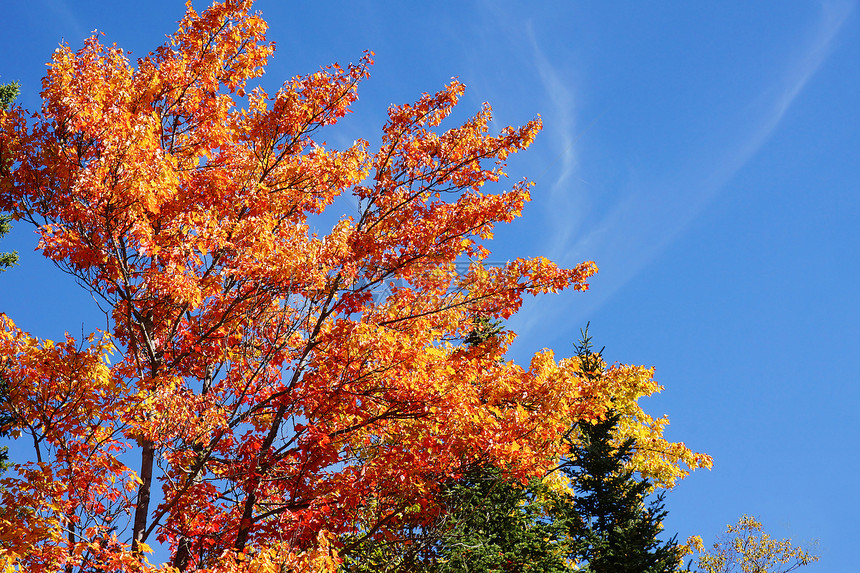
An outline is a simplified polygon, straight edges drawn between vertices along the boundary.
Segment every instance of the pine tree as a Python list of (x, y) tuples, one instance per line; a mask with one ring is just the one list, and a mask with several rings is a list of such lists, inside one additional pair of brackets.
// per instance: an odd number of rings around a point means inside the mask
[[(665, 515), (662, 493), (646, 504), (645, 500), (651, 487), (648, 480), (636, 478), (626, 466), (632, 455), (633, 439), (626, 440), (619, 446), (614, 444), (619, 418), (617, 413), (609, 412), (605, 418), (594, 424), (579, 424), (579, 439), (571, 442), (571, 455), (561, 468), (571, 478), (576, 494), (573, 504), (574, 513), (581, 519), (569, 521), (574, 526), (570, 533), (576, 553), (574, 557), (579, 563), (587, 563), (586, 571), (593, 573), (665, 573), (678, 571), (679, 561), (676, 537), (662, 543), (658, 538)], [(601, 353), (592, 351), (590, 338), (586, 328), (577, 349), (586, 376), (597, 376), (596, 370), (602, 364)]]
[(577, 494), (574, 503), (574, 511), (581, 519), (572, 532), (572, 537), (581, 541), (578, 560), (588, 564), (586, 570), (592, 573), (665, 573), (677, 571), (678, 561), (675, 537), (663, 544), (657, 537), (662, 529), (661, 524), (666, 515), (662, 493), (646, 505), (645, 499), (651, 486), (647, 480), (637, 480), (631, 471), (623, 469), (632, 452), (632, 441), (628, 441), (617, 447), (612, 444), (613, 431), (618, 421), (618, 416), (613, 414), (596, 424), (581, 428), (581, 441), (573, 447), (572, 458), (564, 470), (572, 480)]
[(532, 480), (528, 485), (512, 483), (503, 479), (497, 469), (480, 469), (447, 489), (453, 524), (437, 546), (439, 558), (435, 566), (428, 569), (436, 573), (464, 573), (477, 571), (550, 573), (561, 573), (569, 570), (567, 557), (570, 551), (567, 536), (569, 513), (563, 510), (566, 501), (553, 494), (539, 479)]
[[(0, 84), (0, 111), (8, 109), (11, 105), (19, 93), (19, 85), (17, 81), (4, 84)], [(0, 252), (0, 273), (17, 263), (18, 257), (16, 252)], [(11, 228), (9, 215), (0, 215), (0, 238), (6, 235)], [(1, 157), (0, 161), (4, 161)]]
[[(0, 357), (0, 438), (8, 434), (8, 427), (13, 421), (13, 417), (2, 408), (8, 395), (7, 383), (2, 372), (2, 357)], [(0, 85), (0, 110), (7, 110), (19, 93), (19, 85), (16, 81), (15, 82)], [(18, 257), (17, 252), (0, 252), (0, 273), (17, 263)], [(10, 217), (6, 215), (0, 215), (0, 238), (4, 237), (10, 230)], [(0, 446), (0, 473), (9, 467), (8, 455), (6, 446)]]

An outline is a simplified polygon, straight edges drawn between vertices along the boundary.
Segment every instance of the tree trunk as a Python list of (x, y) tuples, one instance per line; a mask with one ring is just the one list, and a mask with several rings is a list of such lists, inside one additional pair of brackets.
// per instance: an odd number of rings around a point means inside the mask
[(132, 552), (138, 555), (140, 554), (140, 543), (144, 542), (144, 533), (146, 529), (150, 499), (154, 458), (154, 446), (151, 441), (147, 440), (141, 444), (142, 448), (141, 470), (139, 476), (142, 482), (139, 489), (134, 519), (132, 547)]

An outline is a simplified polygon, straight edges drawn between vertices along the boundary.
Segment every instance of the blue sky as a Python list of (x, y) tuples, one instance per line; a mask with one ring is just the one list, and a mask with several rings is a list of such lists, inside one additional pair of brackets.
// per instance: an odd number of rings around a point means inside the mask
[[(565, 265), (593, 259), (601, 269), (589, 292), (544, 297), (531, 301), (509, 326), (519, 333), (513, 356), (523, 362), (543, 346), (567, 356), (586, 321), (609, 360), (655, 366), (666, 391), (645, 404), (650, 414), (670, 416), (669, 437), (715, 456), (715, 470), (697, 472), (667, 496), (667, 531), (711, 539), (745, 512), (759, 516), (773, 536), (820, 540), (821, 562), (806, 571), (856, 572), (858, 441), (856, 418), (860, 400), (856, 370), (860, 328), (860, 230), (860, 8), (851, 1), (663, 3), (576, 1), (300, 2), (258, 1), (279, 49), (263, 81), (268, 88), (329, 63), (357, 61), (364, 50), (376, 51), (376, 64), (351, 115), (327, 137), (332, 146), (378, 137), (388, 104), (410, 102), (456, 76), (468, 86), (455, 117), (466, 118), (489, 100), (499, 126), (524, 123), (540, 113), (546, 126), (533, 147), (510, 161), (511, 182), (526, 175), (537, 183), (523, 218), (498, 232), (492, 246), (494, 259), (544, 254)], [(156, 47), (183, 14), (183, 1), (118, 2), (58, 0), (12, 0), (4, 6), (5, 25), (0, 40), (0, 81), (20, 80), (23, 106), (36, 109), (44, 64), (61, 39), (76, 49), (92, 29), (139, 56)], [(93, 300), (34, 252), (33, 232), (20, 223), (1, 246), (19, 250), (23, 264), (0, 277), (0, 309), (33, 333), (52, 338), (101, 326)]]

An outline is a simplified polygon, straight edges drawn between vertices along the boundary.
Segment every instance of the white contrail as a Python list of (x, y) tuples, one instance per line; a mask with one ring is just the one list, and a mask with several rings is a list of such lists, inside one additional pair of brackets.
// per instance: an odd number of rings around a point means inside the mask
[[(528, 304), (514, 328), (524, 339), (536, 325), (563, 320), (574, 326), (605, 303), (622, 287), (633, 278), (677, 237), (742, 168), (754, 157), (775, 131), (788, 110), (830, 53), (834, 41), (854, 8), (855, 2), (825, 2), (808, 47), (799, 58), (786, 67), (788, 73), (773, 79), (770, 87), (749, 106), (762, 111), (751, 121), (735, 127), (735, 136), (715, 148), (703, 149), (671, 178), (658, 174), (654, 181), (635, 184), (626, 198), (601, 220), (585, 229), (580, 223), (584, 211), (573, 209), (573, 199), (563, 191), (575, 169), (576, 153), (573, 148), (564, 156), (559, 176), (553, 186), (551, 194), (556, 223), (569, 213), (575, 220), (568, 222), (567, 232), (555, 230), (548, 235), (544, 251), (555, 255), (554, 260), (566, 266), (588, 259), (595, 260), (602, 270), (594, 288), (585, 298), (578, 296), (556, 299), (550, 304)], [(561, 141), (569, 143), (573, 133), (573, 89), (558, 75), (539, 49), (532, 35), (535, 49), (535, 63), (550, 99), (559, 109), (554, 110), (568, 132)]]

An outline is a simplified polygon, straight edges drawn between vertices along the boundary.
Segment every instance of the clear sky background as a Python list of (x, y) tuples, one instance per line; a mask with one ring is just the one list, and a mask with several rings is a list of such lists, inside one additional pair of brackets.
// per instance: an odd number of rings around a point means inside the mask
[[(858, 445), (860, 310), (860, 10), (855, 1), (692, 2), (506, 1), (258, 1), (278, 50), (262, 83), (272, 92), (286, 79), (333, 62), (356, 62), (365, 50), (376, 51), (376, 63), (350, 116), (326, 138), (335, 147), (361, 137), (377, 142), (388, 104), (413, 102), (422, 92), (434, 92), (455, 75), (468, 86), (455, 117), (465, 119), (487, 100), (494, 106), (497, 128), (542, 116), (545, 129), (531, 149), (512, 158), (508, 171), (513, 182), (526, 175), (537, 183), (523, 218), (498, 232), (492, 246), (494, 260), (543, 254), (567, 266), (590, 258), (601, 268), (589, 292), (547, 296), (529, 302), (509, 326), (520, 334), (512, 354), (522, 363), (544, 346), (568, 356), (586, 321), (608, 360), (656, 366), (664, 394), (644, 403), (649, 414), (670, 416), (668, 437), (714, 456), (715, 469), (698, 471), (667, 495), (667, 532), (713, 538), (744, 513), (760, 516), (771, 535), (803, 541), (819, 538), (822, 560), (806, 572), (856, 573), (860, 507)], [(160, 44), (185, 11), (182, 1), (6, 0), (0, 44), (0, 82), (20, 80), (24, 107), (37, 109), (43, 66), (61, 40), (77, 49), (92, 29), (139, 57)], [(34, 251), (34, 232), (20, 222), (0, 250), (18, 249), (22, 265), (0, 276), (0, 307), (21, 327), (49, 339), (105, 326), (91, 298)]]

